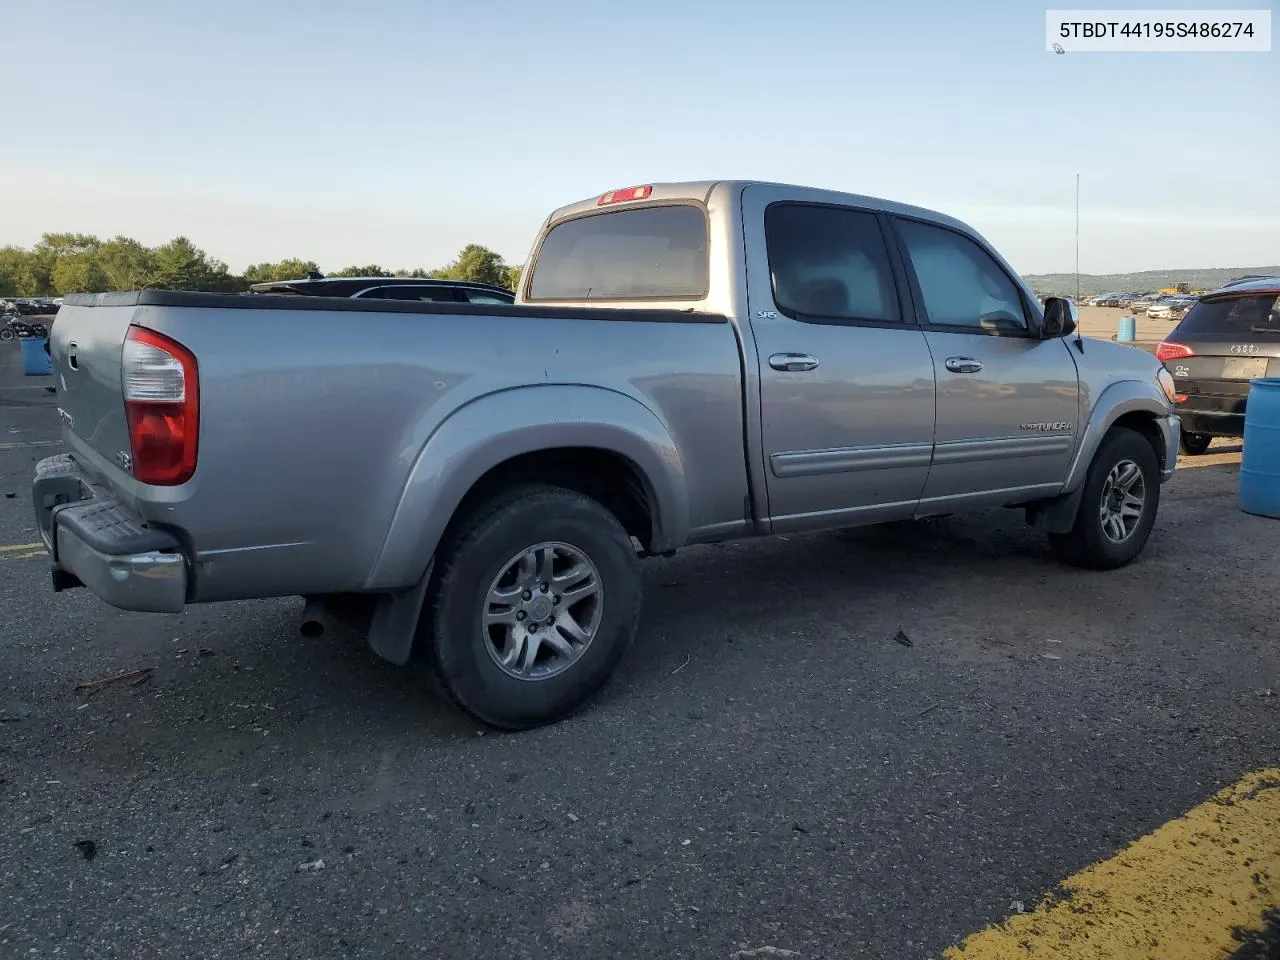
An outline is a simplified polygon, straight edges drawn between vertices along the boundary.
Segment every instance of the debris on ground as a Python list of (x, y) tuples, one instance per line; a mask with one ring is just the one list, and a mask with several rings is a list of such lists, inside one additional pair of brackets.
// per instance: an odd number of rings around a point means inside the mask
[(907, 634), (900, 628), (893, 640), (903, 646), (909, 647), (913, 646), (913, 642)]
[(25, 720), (30, 717), (30, 710), (23, 704), (15, 702), (8, 702), (0, 704), (0, 723), (13, 723)]
[(313, 872), (325, 869), (325, 864), (323, 859), (316, 860), (299, 864), (297, 868), (298, 872)]
[(77, 692), (100, 689), (113, 684), (137, 678), (150, 673), (156, 668), (146, 667), (141, 669), (128, 672), (97, 680), (77, 684), (74, 688)]
[(1012, 902), (1009, 907), (1009, 909), (1019, 914), (1025, 913), (1025, 906), (1023, 901), (1018, 900)]
[(90, 839), (76, 841), (73, 845), (81, 854), (86, 861), (93, 860), (97, 852), (97, 846), (96, 842)]

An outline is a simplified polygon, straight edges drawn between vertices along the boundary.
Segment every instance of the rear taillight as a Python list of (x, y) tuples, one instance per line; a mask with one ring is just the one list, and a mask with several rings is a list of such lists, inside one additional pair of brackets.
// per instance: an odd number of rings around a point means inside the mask
[(1171, 341), (1163, 341), (1156, 346), (1155, 357), (1160, 363), (1192, 357), (1196, 355), (1191, 348), (1183, 344)]
[(131, 450), (133, 476), (143, 483), (169, 486), (182, 484), (192, 477), (196, 467), (199, 420), (197, 363), (191, 352), (170, 338), (146, 328), (131, 325), (123, 347), (122, 378)]

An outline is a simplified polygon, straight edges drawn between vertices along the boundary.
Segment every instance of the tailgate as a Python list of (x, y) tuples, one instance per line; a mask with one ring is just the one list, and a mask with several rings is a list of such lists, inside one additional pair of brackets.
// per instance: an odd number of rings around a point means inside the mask
[[(1280, 343), (1243, 343), (1239, 344), (1211, 343), (1193, 341), (1186, 344), (1195, 351), (1195, 356), (1170, 360), (1165, 364), (1176, 381), (1186, 381), (1189, 391), (1226, 396), (1244, 396), (1248, 394), (1251, 381), (1255, 378), (1280, 376)], [(1236, 352), (1228, 353), (1233, 347)]]
[(73, 451), (83, 452), (86, 447), (124, 474), (122, 462), (128, 462), (130, 445), (122, 385), (122, 349), (131, 322), (139, 308), (133, 305), (92, 305), (81, 303), (65, 303), (51, 329), (50, 352), (58, 400), (58, 411), (68, 443)]

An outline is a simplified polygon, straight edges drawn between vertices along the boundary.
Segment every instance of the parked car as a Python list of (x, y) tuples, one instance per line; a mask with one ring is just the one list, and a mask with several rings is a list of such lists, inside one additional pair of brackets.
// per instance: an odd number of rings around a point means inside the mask
[(1176, 385), (1175, 406), (1183, 428), (1181, 437), (1182, 451), (1193, 455), (1205, 453), (1214, 437), (1243, 437), (1246, 402), (1252, 378), (1280, 375), (1280, 277), (1262, 277), (1228, 284), (1198, 299), (1166, 339), (1157, 346), (1156, 357), (1171, 374)]
[(1064, 562), (1100, 570), (1121, 567), (1140, 554), (1157, 515), (1161, 485), (1175, 470), (1179, 432), (1170, 374), (1144, 351), (1078, 336), (1073, 303), (1051, 298), (1043, 311), (1009, 264), (972, 228), (943, 214), (890, 201), (779, 184), (727, 181), (649, 185), (610, 192), (553, 211), (540, 230), (515, 306), (150, 291), (67, 298), (51, 342), (67, 454), (40, 461), (32, 484), (36, 522), (52, 557), (54, 590), (83, 586), (123, 610), (179, 612), (192, 603), (302, 594), (307, 633), (343, 616), (358, 624), (379, 656), (403, 664), (418, 647), (451, 697), (486, 724), (517, 730), (570, 715), (604, 684), (635, 636), (642, 598), (638, 559), (701, 543), (902, 520), (1001, 505), (1021, 508)]
[(354, 278), (316, 278), (258, 283), (251, 286), (251, 292), (259, 294), (311, 296), (434, 302), (493, 304), (509, 304), (514, 302), (515, 294), (508, 289), (484, 283), (422, 278), (376, 277)]
[(1147, 318), (1156, 319), (1177, 320), (1182, 318), (1190, 307), (1196, 302), (1195, 298), (1184, 296), (1170, 296), (1161, 299), (1148, 307), (1146, 314)]

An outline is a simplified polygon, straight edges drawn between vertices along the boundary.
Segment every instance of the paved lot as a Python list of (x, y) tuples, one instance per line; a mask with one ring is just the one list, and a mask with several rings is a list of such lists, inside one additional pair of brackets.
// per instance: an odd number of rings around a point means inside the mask
[[(1198, 459), (1171, 480), (1148, 553), (1126, 571), (1092, 575), (1057, 565), (1012, 510), (867, 531), (702, 548), (646, 565), (648, 604), (641, 636), (621, 674), (592, 709), (556, 727), (513, 736), (486, 733), (430, 696), (421, 672), (384, 665), (348, 636), (305, 641), (295, 634), (300, 600), (214, 605), (173, 618), (115, 612), (82, 590), (52, 595), (29, 513), (29, 469), (56, 438), (53, 398), (15, 371), (16, 349), (0, 349), (0, 957), (172, 958), (725, 958), (766, 944), (813, 958), (927, 958), (1036, 902), (1062, 880), (1208, 800), (1215, 791), (1280, 760), (1280, 525), (1235, 509), (1238, 446)], [(1277, 902), (1280, 872), (1272, 806), (1238, 826), (1259, 876), (1249, 896)], [(150, 665), (152, 680), (85, 693), (76, 684)], [(1174, 901), (1164, 909), (1220, 922), (1205, 906)], [(1223, 956), (1147, 946), (1124, 956)], [(962, 956), (1013, 956), (979, 941)], [(1180, 863), (1190, 889), (1200, 867)]]

